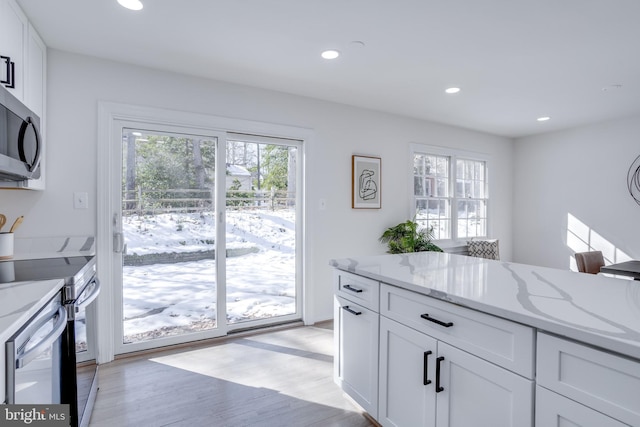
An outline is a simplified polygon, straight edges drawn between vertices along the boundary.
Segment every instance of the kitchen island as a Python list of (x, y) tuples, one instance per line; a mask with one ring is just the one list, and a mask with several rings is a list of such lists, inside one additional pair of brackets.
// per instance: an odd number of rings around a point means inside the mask
[(640, 285), (635, 281), (443, 253), (424, 253), (374, 256), (331, 260), (335, 268), (336, 382), (374, 418), (383, 425), (436, 425), (440, 426), (475, 425), (561, 425), (568, 420), (578, 425), (640, 425)]

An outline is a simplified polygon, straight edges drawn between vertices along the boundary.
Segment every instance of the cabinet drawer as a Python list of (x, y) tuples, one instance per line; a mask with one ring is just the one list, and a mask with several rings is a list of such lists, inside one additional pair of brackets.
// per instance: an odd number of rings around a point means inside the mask
[(560, 427), (572, 425), (584, 427), (625, 427), (626, 425), (601, 413), (551, 391), (537, 385), (536, 390), (536, 427)]
[(537, 381), (540, 385), (630, 425), (640, 425), (640, 361), (630, 359), (543, 333), (538, 333), (537, 348)]
[(334, 270), (334, 277), (335, 291), (336, 295), (340, 296), (357, 303), (375, 312), (379, 312), (379, 282), (374, 280), (339, 270)]
[(531, 379), (534, 373), (534, 330), (529, 327), (465, 308), (440, 300), (382, 283), (380, 293), (380, 310), (381, 314), (484, 359)]

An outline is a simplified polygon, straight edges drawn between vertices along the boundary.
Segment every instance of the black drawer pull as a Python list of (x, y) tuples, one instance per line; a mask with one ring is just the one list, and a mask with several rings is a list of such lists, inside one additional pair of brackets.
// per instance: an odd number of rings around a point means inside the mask
[(362, 289), (358, 289), (351, 286), (347, 284), (342, 287), (345, 289), (356, 293), (360, 293), (364, 291)]
[(453, 326), (453, 322), (444, 322), (436, 319), (429, 316), (429, 314), (425, 313), (426, 314), (422, 314), (420, 317), (424, 319), (435, 323), (445, 327), (449, 327)]
[(446, 358), (442, 357), (438, 357), (436, 360), (436, 384), (435, 388), (437, 393), (444, 391), (444, 389), (440, 384), (440, 375), (441, 363)]
[(355, 315), (361, 315), (362, 313), (363, 312), (358, 312), (353, 310), (348, 307), (350, 306), (344, 306), (343, 309)]
[(431, 384), (432, 381), (428, 379), (428, 356), (432, 354), (432, 351), (425, 351), (424, 354), (424, 359), (423, 364), (424, 362), (423, 371), (423, 385), (426, 385)]

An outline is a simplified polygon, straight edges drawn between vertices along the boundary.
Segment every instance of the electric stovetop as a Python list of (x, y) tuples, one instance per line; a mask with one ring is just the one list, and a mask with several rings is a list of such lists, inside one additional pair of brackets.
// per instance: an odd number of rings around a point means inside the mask
[(85, 275), (93, 275), (95, 272), (95, 261), (94, 256), (76, 256), (69, 257), (17, 260), (0, 261), (0, 283), (7, 283), (27, 281), (34, 281), (56, 279), (65, 279), (65, 286), (81, 284), (80, 283), (86, 280)]

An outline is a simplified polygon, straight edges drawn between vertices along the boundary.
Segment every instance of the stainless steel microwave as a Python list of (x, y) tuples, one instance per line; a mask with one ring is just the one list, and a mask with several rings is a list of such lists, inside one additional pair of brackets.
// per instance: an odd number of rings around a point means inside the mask
[(41, 173), (40, 161), (43, 150), (42, 139), (39, 131), (40, 127), (40, 118), (16, 98), (4, 87), (0, 86), (0, 181), (23, 181), (29, 179), (38, 179)]

